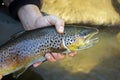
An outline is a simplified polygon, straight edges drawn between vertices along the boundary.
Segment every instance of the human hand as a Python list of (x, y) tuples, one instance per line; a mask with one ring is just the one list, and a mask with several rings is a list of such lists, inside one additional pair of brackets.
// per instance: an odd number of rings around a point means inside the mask
[(63, 33), (64, 29), (64, 21), (56, 16), (52, 15), (44, 16), (43, 17), (38, 7), (34, 5), (26, 5), (22, 7), (21, 7), (18, 12), (18, 16), (21, 22), (22, 23), (25, 30), (31, 30), (40, 28), (45, 27), (52, 26), (50, 25), (55, 25), (56, 31), (59, 33)]
[[(52, 62), (56, 62), (54, 61), (60, 60), (65, 58), (65, 55), (60, 53), (47, 53), (45, 56), (47, 60), (47, 61)], [(70, 55), (68, 56), (72, 57), (76, 55), (77, 53), (76, 52), (72, 52), (68, 54)], [(42, 62), (38, 62), (32, 65), (35, 67), (38, 67), (41, 63), (42, 65)]]
[(47, 27), (53, 25), (55, 25), (56, 31), (59, 33), (63, 33), (64, 31), (64, 21), (56, 16), (54, 15), (48, 15), (46, 16), (39, 17), (36, 19), (35, 26), (36, 24), (36, 28), (43, 27)]

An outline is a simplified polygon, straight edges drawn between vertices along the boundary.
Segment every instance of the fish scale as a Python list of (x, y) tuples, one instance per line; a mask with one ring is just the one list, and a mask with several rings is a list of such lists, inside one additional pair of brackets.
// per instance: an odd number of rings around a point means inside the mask
[[(69, 45), (73, 44), (74, 42), (74, 45), (77, 38), (75, 37), (78, 37), (86, 44), (82, 45), (75, 45), (75, 47), (84, 46), (88, 44), (85, 39), (89, 37), (88, 35), (90, 35), (95, 36), (92, 34), (96, 34), (98, 31), (97, 29), (85, 27), (81, 26), (82, 27), (75, 27), (68, 25), (70, 26), (65, 27), (65, 30), (63, 34), (58, 34), (55, 29), (54, 27), (49, 27), (35, 30), (26, 32), (19, 37), (15, 39), (10, 41), (4, 45), (0, 47), (0, 74), (5, 75), (15, 72), (24, 68), (26, 69), (34, 63), (40, 61), (41, 61), (41, 57), (44, 57), (45, 53), (50, 52), (59, 52), (61, 53), (68, 49)], [(84, 38), (83, 36), (88, 36), (88, 37)], [(86, 35), (83, 35), (83, 31), (85, 34)], [(84, 31), (85, 29), (86, 31), (85, 33)], [(91, 39), (90, 37), (88, 41)], [(81, 33), (82, 35), (82, 36), (80, 35)], [(76, 51), (75, 49), (74, 51)], [(70, 49), (69, 50), (70, 52)]]

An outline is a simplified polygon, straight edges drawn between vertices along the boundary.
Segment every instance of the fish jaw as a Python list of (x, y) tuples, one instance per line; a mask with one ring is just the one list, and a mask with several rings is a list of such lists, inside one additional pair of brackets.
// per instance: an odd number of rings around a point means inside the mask
[(63, 45), (65, 49), (69, 52), (75, 51), (76, 50), (78, 46), (80, 46), (84, 45), (82, 40), (80, 38), (76, 37), (76, 41), (72, 44), (66, 46), (63, 38)]
[(95, 44), (99, 42), (99, 37), (96, 35), (100, 32), (99, 31), (97, 28), (93, 28), (94, 31), (86, 37), (84, 41), (83, 40), (84, 44), (83, 46), (79, 46), (78, 50), (86, 49), (91, 47)]
[[(91, 31), (88, 35), (86, 32), (87, 35), (86, 36), (82, 36), (77, 33), (74, 34), (74, 36), (75, 36), (73, 41), (75, 41), (73, 43), (69, 44), (66, 45), (65, 38), (64, 36), (63, 42), (64, 48), (66, 48), (68, 52), (77, 51), (89, 48), (93, 46), (93, 45), (99, 41), (99, 38), (95, 36), (99, 33), (99, 30), (96, 28), (91, 28), (87, 27), (86, 30), (89, 29), (91, 29)], [(77, 30), (76, 32), (78, 32)]]

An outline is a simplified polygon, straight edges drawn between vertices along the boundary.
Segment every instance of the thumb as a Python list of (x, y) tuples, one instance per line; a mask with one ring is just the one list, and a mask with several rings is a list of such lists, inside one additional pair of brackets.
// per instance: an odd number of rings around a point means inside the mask
[(48, 26), (55, 25), (56, 29), (58, 33), (63, 33), (64, 31), (64, 21), (61, 19), (53, 15), (47, 15), (49, 16), (44, 16), (40, 17), (36, 20), (35, 25), (37, 28), (44, 27)]
[(64, 29), (64, 21), (61, 19), (53, 15), (51, 15), (48, 17), (48, 21), (51, 25), (55, 25), (56, 29), (58, 33), (63, 33)]

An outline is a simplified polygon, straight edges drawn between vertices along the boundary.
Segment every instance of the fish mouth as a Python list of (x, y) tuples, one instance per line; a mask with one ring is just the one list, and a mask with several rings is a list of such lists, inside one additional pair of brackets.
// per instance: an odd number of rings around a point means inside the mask
[(93, 32), (93, 33), (88, 35), (86, 39), (85, 37), (84, 44), (83, 46), (79, 46), (76, 50), (78, 50), (76, 51), (86, 49), (91, 47), (97, 43), (99, 42), (99, 37), (97, 35), (99, 32), (99, 30), (95, 28), (95, 32)]
[[(75, 50), (74, 48), (74, 51), (77, 51), (89, 48), (91, 47), (99, 41), (99, 39), (97, 35), (99, 32), (100, 31), (96, 28), (91, 28), (93, 29), (89, 28), (90, 31), (89, 32), (86, 36), (82, 36), (82, 44), (83, 42), (82, 46), (81, 44), (78, 46), (77, 45)], [(63, 47), (68, 51), (66, 52), (71, 52), (72, 50), (67, 46), (65, 44), (64, 37), (63, 40)], [(81, 40), (79, 41), (81, 42)]]

